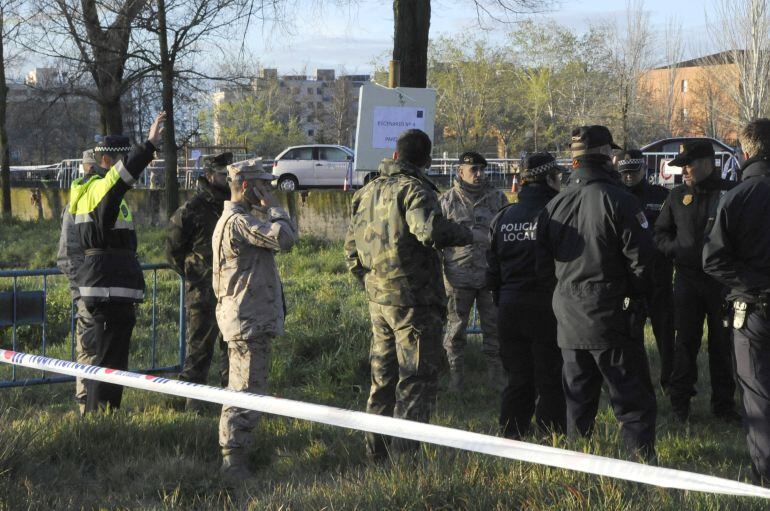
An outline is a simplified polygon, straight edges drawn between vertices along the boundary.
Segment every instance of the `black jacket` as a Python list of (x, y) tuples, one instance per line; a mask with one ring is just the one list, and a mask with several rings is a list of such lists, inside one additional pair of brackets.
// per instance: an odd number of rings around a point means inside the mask
[(151, 142), (147, 141), (134, 147), (124, 161), (119, 161), (103, 176), (93, 175), (86, 181), (71, 189), (70, 210), (78, 230), (80, 245), (84, 251), (84, 263), (78, 268), (75, 278), (81, 298), (87, 307), (91, 308), (99, 303), (120, 302), (141, 302), (144, 297), (144, 280), (142, 271), (136, 256), (137, 241), (131, 212), (123, 197), (152, 160), (155, 149)]
[(663, 186), (650, 184), (645, 180), (643, 180), (635, 186), (626, 189), (637, 199), (639, 205), (646, 217), (651, 227), (654, 226), (662, 210), (664, 204), (669, 194), (669, 190)]
[(186, 299), (188, 306), (200, 305), (216, 306), (216, 301), (212, 286), (212, 249), (211, 242), (214, 229), (222, 213), (224, 201), (229, 199), (229, 189), (221, 190), (213, 186), (203, 177), (199, 177), (197, 184), (198, 193), (178, 209), (169, 220), (166, 242), (166, 258), (177, 272), (185, 276), (187, 288)]
[(647, 220), (630, 195), (618, 181), (611, 177), (612, 168), (608, 158), (598, 155), (577, 158), (577, 166), (572, 174), (569, 187), (548, 203), (538, 222), (538, 270), (543, 276), (554, 270), (558, 282), (553, 297), (553, 309), (558, 321), (558, 340), (560, 347), (570, 349), (602, 349), (627, 343), (631, 339), (627, 314), (623, 311), (626, 298), (641, 296), (648, 290), (648, 266), (654, 251)]
[(746, 161), (742, 169), (742, 183), (726, 193), (720, 202), (713, 227), (707, 237), (703, 253), (703, 267), (705, 272), (730, 288), (728, 300), (739, 298), (749, 302), (767, 301), (770, 290), (770, 159), (753, 158)]
[(671, 192), (663, 207), (654, 227), (654, 239), (659, 250), (667, 257), (673, 259), (678, 274), (683, 276), (700, 280), (707, 278), (703, 272), (702, 253), (706, 234), (714, 223), (719, 200), (723, 192), (734, 187), (736, 183), (721, 179), (716, 169), (707, 179), (693, 187), (682, 185), (675, 187)]
[(512, 303), (537, 301), (543, 302), (549, 307), (555, 283), (554, 278), (539, 279), (536, 270), (536, 233), (538, 217), (548, 202), (557, 195), (556, 191), (544, 184), (537, 183), (524, 186), (518, 194), (518, 202), (505, 207), (493, 218), (490, 229), (491, 246), (487, 254), (487, 285), (498, 299), (500, 303)]

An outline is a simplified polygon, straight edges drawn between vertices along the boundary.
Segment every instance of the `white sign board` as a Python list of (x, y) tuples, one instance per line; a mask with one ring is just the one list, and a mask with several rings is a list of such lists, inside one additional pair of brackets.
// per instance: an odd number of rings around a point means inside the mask
[(658, 184), (675, 184), (675, 175), (681, 175), (682, 171), (681, 167), (670, 166), (669, 164), (674, 158), (667, 158), (660, 161), (660, 167)]
[(404, 107), (379, 106), (374, 108), (372, 144), (373, 148), (380, 149), (395, 149), (397, 140), (400, 134), (404, 131), (410, 129), (417, 129), (425, 131), (425, 108)]
[[(409, 129), (421, 129), (433, 140), (434, 132), (436, 93), (435, 89), (408, 88), (389, 88), (374, 84), (367, 84), (361, 87), (356, 137), (355, 158), (355, 170), (367, 173), (376, 171), (383, 158), (392, 157), (399, 134)], [(362, 177), (358, 175), (354, 179), (357, 185)]]

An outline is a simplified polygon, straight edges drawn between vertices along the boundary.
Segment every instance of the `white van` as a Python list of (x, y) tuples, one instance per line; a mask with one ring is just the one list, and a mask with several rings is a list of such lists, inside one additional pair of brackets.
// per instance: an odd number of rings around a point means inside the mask
[(277, 187), (283, 191), (293, 191), (299, 188), (316, 187), (342, 187), (353, 161), (354, 151), (346, 146), (317, 144), (315, 145), (295, 146), (287, 148), (275, 158), (272, 173), (277, 176)]

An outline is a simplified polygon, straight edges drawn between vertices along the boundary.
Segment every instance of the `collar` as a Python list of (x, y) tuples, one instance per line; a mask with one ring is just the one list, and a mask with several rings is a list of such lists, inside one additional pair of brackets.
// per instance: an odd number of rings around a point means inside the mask
[(234, 214), (249, 214), (250, 210), (248, 206), (243, 203), (245, 202), (234, 202), (229, 200), (225, 200), (223, 204), (223, 216), (225, 211), (226, 212)]
[(617, 179), (613, 178), (614, 169), (612, 165), (610, 157), (602, 154), (590, 154), (577, 157), (573, 159), (573, 171), (570, 177), (570, 185), (583, 186), (595, 181), (605, 181), (622, 186)]
[(770, 175), (770, 157), (762, 157), (759, 156), (753, 157), (745, 161), (741, 168), (741, 180), (744, 181), (747, 179), (754, 177), (762, 177)]
[(435, 192), (438, 192), (438, 189), (432, 181), (430, 181), (422, 169), (410, 163), (403, 161), (395, 161), (390, 158), (384, 158), (381, 163), (378, 170), (381, 176), (392, 176), (400, 174), (411, 176), (418, 179)]
[(221, 203), (230, 198), (229, 189), (225, 190), (216, 187), (203, 176), (197, 178), (197, 189), (199, 193), (203, 195), (204, 199), (209, 202), (216, 203)]
[(534, 200), (540, 200), (544, 199), (548, 201), (560, 193), (544, 183), (531, 183), (522, 187), (518, 193), (518, 202)]

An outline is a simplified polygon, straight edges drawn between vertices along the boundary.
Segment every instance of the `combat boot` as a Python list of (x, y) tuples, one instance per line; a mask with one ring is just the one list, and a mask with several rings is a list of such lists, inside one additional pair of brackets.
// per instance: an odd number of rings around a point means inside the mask
[(248, 457), (246, 452), (242, 449), (222, 449), (223, 460), (220, 470), (221, 477), (228, 482), (234, 484), (242, 484), (255, 476), (248, 468)]
[(464, 390), (464, 369), (457, 367), (450, 367), (450, 375), (449, 390), (450, 392), (459, 393)]

